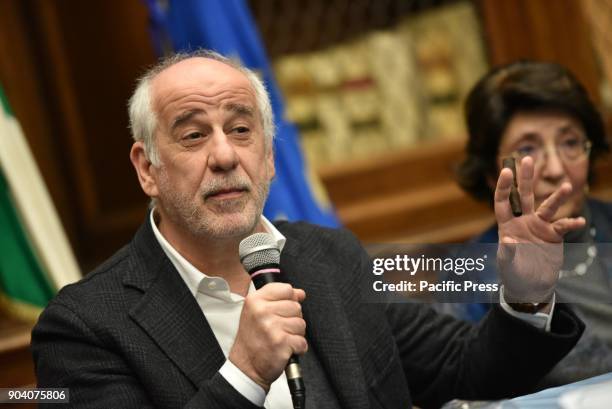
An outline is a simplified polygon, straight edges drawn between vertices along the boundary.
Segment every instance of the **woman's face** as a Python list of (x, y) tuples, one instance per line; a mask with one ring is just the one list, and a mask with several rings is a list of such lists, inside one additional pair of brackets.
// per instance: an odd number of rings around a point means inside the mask
[(501, 170), (503, 157), (514, 155), (516, 157), (532, 156), (535, 164), (534, 177), (535, 209), (564, 182), (569, 182), (573, 189), (570, 197), (555, 215), (555, 220), (565, 217), (576, 216), (580, 214), (585, 197), (589, 164), (588, 154), (589, 150), (587, 136), (580, 122), (570, 115), (555, 111), (545, 112), (518, 112), (511, 118), (500, 141), (499, 153), (497, 158), (498, 170)]

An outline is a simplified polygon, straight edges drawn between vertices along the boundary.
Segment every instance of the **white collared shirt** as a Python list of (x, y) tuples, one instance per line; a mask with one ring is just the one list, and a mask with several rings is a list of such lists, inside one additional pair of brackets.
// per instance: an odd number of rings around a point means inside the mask
[[(227, 281), (220, 277), (211, 277), (200, 271), (182, 256), (163, 236), (156, 225), (153, 214), (154, 210), (150, 213), (150, 221), (155, 236), (164, 252), (174, 266), (196, 300), (208, 322), (226, 358), (224, 365), (220, 368), (219, 372), (234, 388), (255, 405), (276, 409), (293, 409), (285, 373), (273, 382), (267, 395), (263, 389), (227, 359), (236, 337), (241, 313), (244, 302), (244, 297), (231, 292)], [(272, 235), (281, 250), (284, 246), (286, 239), (263, 215), (260, 219), (265, 230)], [(248, 293), (255, 291), (252, 281)]]

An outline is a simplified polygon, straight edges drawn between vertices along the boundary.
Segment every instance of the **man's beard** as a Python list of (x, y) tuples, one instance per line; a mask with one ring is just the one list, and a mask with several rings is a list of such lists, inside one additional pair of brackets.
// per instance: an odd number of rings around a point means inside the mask
[[(164, 212), (173, 224), (180, 226), (181, 230), (186, 231), (192, 236), (207, 239), (241, 238), (251, 234), (255, 229), (260, 219), (265, 201), (268, 195), (270, 181), (265, 180), (254, 186), (244, 177), (234, 173), (220, 176), (216, 178), (201, 189), (196, 199), (177, 191), (168, 179), (165, 169), (160, 169), (159, 187), (160, 191), (159, 205), (163, 206)], [(244, 192), (239, 198), (216, 201), (209, 196), (222, 189), (239, 189)]]

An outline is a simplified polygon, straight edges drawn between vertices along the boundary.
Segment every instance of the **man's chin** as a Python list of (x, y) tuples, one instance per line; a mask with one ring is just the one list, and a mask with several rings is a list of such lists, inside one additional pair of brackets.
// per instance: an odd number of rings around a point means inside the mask
[(259, 217), (254, 216), (243, 210), (242, 212), (235, 212), (219, 214), (216, 214), (209, 219), (212, 232), (217, 238), (231, 238), (244, 237), (254, 232), (259, 221)]
[(242, 198), (235, 198), (237, 199), (225, 200), (206, 200), (205, 205), (208, 209), (210, 211), (222, 217), (226, 215), (241, 214), (245, 212), (245, 208), (248, 206), (248, 202)]

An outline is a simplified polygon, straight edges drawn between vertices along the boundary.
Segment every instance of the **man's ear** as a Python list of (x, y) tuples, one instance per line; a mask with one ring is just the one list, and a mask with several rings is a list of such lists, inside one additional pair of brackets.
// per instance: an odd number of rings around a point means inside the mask
[(156, 170), (148, 159), (145, 150), (143, 141), (136, 141), (132, 146), (130, 153), (130, 159), (136, 171), (142, 189), (148, 196), (154, 198), (159, 195), (156, 176)]
[(275, 176), (275, 167), (274, 154), (274, 150), (272, 146), (271, 146), (267, 148), (267, 151), (265, 160), (265, 164), (269, 178), (271, 181)]

